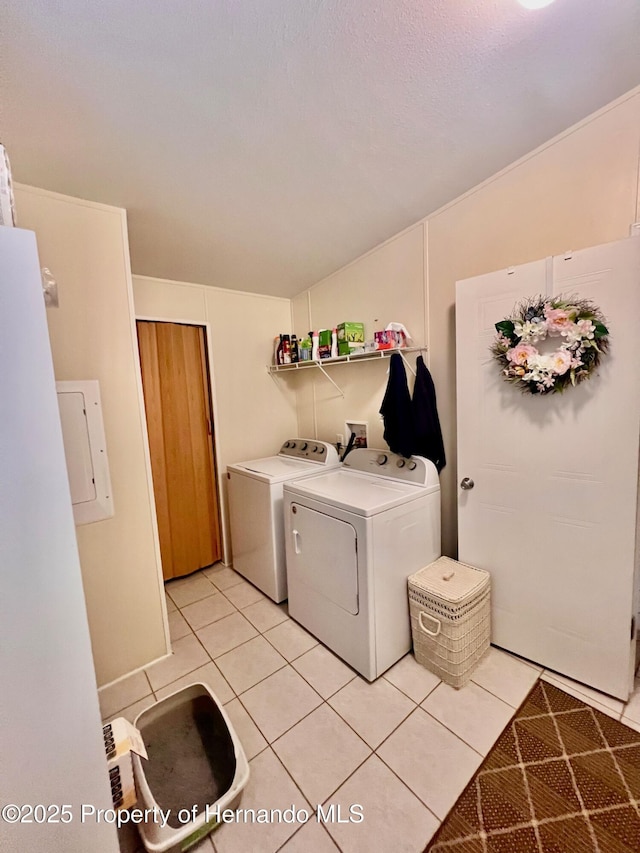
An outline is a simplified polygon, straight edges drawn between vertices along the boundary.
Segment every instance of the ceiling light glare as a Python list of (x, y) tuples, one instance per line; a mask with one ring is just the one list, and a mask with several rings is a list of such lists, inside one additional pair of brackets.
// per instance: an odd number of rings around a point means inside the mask
[(551, 4), (554, 0), (518, 0), (520, 5), (527, 9), (537, 9), (545, 7)]

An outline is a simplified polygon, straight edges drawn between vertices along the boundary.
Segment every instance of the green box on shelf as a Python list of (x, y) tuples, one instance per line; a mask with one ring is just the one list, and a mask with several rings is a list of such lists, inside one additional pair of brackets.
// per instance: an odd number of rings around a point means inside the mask
[(354, 342), (352, 343), (348, 341), (344, 340), (338, 340), (338, 356), (349, 355), (353, 353), (359, 353), (364, 351), (364, 343)]
[(342, 342), (353, 344), (363, 345), (365, 341), (364, 328), (364, 323), (348, 322), (343, 322), (337, 326), (338, 345)]

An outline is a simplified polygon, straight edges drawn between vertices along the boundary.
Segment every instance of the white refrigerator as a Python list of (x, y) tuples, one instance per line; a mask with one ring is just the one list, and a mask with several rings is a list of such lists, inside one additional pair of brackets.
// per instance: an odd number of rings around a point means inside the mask
[(116, 827), (91, 817), (90, 808), (109, 808), (111, 804), (95, 678), (63, 446), (35, 235), (23, 229), (0, 227), (0, 849), (5, 853), (45, 850), (52, 853), (118, 853)]

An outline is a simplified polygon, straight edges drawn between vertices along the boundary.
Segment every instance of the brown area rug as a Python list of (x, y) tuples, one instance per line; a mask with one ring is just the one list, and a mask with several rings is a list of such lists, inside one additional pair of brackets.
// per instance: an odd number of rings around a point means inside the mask
[(543, 681), (538, 682), (494, 746), (426, 849), (430, 853), (591, 853), (640, 853), (640, 734)]

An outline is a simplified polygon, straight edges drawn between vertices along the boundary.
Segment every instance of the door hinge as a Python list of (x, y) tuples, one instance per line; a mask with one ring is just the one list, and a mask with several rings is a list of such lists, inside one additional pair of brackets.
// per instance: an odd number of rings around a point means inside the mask
[(635, 635), (636, 616), (633, 616), (631, 622), (631, 639), (633, 639)]

